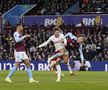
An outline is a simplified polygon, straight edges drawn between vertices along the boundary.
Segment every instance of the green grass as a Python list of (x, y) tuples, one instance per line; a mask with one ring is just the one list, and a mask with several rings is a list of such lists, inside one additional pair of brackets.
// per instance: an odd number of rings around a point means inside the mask
[(62, 81), (58, 83), (55, 82), (56, 78), (56, 75), (55, 77), (54, 72), (43, 71), (41, 72), (37, 71), (33, 71), (33, 73), (34, 79), (38, 80), (41, 82), (37, 84), (35, 83), (30, 84), (28, 81), (28, 78), (25, 71), (16, 71), (16, 72), (12, 78), (13, 83), (11, 84), (4, 81), (4, 79), (8, 73), (10, 71), (0, 71), (0, 90), (108, 90), (108, 72), (75, 72), (76, 74), (76, 76), (71, 76), (70, 77), (69, 72), (62, 72), (66, 75), (62, 78)]

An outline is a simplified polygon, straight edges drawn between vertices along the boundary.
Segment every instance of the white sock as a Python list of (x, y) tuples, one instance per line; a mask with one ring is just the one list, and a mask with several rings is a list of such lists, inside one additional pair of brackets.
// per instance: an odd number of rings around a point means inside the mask
[(66, 64), (70, 73), (72, 73), (72, 69), (70, 64), (69, 63), (69, 62)]
[(57, 73), (57, 79), (59, 79), (60, 81), (61, 77), (61, 69), (60, 65), (56, 65)]

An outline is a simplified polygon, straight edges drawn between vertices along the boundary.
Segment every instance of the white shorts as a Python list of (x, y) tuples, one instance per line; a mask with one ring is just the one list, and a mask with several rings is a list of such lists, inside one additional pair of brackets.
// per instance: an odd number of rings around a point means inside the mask
[(23, 60), (28, 59), (28, 57), (26, 53), (22, 51), (23, 52), (17, 52), (15, 51), (14, 55), (15, 53), (15, 61), (17, 61), (21, 62)]

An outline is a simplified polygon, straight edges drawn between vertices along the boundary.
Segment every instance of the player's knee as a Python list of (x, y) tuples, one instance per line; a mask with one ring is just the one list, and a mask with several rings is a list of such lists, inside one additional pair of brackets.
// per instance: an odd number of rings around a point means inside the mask
[(30, 63), (28, 63), (27, 62), (26, 67), (30, 67)]
[(16, 68), (19, 68), (20, 64), (21, 63), (15, 63)]

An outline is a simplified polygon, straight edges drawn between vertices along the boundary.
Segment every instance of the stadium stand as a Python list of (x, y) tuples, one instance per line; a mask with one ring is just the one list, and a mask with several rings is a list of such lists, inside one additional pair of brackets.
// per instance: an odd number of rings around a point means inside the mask
[(80, 13), (108, 13), (108, 0), (81, 0), (81, 3), (80, 8), (81, 8), (79, 12)]
[(35, 15), (47, 15), (45, 14), (50, 15), (62, 14), (65, 10), (67, 10), (72, 4), (73, 6), (74, 2), (78, 1), (76, 0), (1, 0), (0, 5), (0, 12), (3, 14), (4, 13), (13, 7), (17, 4), (36, 4), (37, 5), (33, 10), (28, 13), (28, 15), (32, 15), (30, 14)]
[(28, 15), (60, 15), (64, 13), (62, 12), (65, 12), (69, 7), (70, 9), (70, 5), (71, 6), (78, 0), (46, 0), (46, 2), (41, 3), (43, 2), (38, 2), (37, 6), (31, 10), (31, 11), (26, 14)]
[[(4, 13), (13, 7), (17, 4), (36, 4), (37, 6), (31, 10), (31, 11), (26, 14), (29, 15), (59, 15), (64, 13), (62, 12), (64, 12), (70, 8), (76, 1), (79, 1), (77, 0), (1, 0), (0, 5), (0, 15), (2, 12), (2, 14)], [(78, 6), (80, 6), (78, 14), (79, 13), (95, 13), (93, 12), (100, 13), (108, 13), (108, 1), (106, 0), (78, 0), (80, 1), (80, 5)]]

